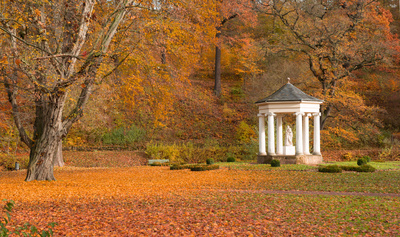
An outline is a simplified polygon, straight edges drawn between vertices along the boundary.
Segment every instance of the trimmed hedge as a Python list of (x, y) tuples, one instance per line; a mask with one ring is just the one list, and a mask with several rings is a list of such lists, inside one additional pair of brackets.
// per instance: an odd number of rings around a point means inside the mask
[(176, 170), (189, 169), (185, 166), (187, 165), (171, 165), (170, 168), (170, 170)]
[(219, 169), (219, 165), (196, 165), (192, 167), (189, 169), (192, 171), (201, 171), (214, 170)]
[(210, 158), (209, 157), (206, 161), (207, 166), (208, 165), (210, 165), (214, 164), (214, 159)]
[(191, 169), (193, 167), (199, 165), (197, 164), (174, 164), (170, 166), (170, 170), (178, 170), (187, 169)]
[(357, 172), (375, 172), (376, 170), (375, 168), (370, 165), (366, 164), (359, 166), (357, 170)]
[(148, 165), (153, 166), (167, 166), (170, 164), (167, 162), (163, 162), (165, 163), (159, 162), (155, 162)]
[(280, 161), (278, 160), (272, 160), (271, 163), (271, 167), (280, 167)]
[(342, 170), (339, 166), (335, 165), (329, 165), (327, 166), (322, 166), (318, 168), (319, 173), (320, 172), (331, 173), (341, 173), (342, 171)]
[(376, 170), (373, 166), (366, 164), (359, 166), (340, 166), (334, 165), (322, 166), (318, 168), (318, 171), (321, 172), (334, 173), (338, 173), (342, 172), (342, 170), (346, 171), (365, 172), (375, 172)]
[(189, 169), (192, 171), (201, 171), (212, 170), (219, 169), (219, 165), (211, 164), (213, 165), (201, 164), (189, 164), (179, 165), (175, 164), (177, 165), (172, 165), (170, 166), (170, 170), (178, 170)]
[(347, 171), (358, 171), (358, 168), (360, 167), (354, 166), (339, 166), (342, 170)]

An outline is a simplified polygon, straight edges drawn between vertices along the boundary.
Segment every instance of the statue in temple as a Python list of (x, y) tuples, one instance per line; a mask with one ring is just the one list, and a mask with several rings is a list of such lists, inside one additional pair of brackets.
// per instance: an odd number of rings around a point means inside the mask
[(284, 145), (287, 146), (293, 146), (292, 137), (293, 139), (293, 134), (291, 129), (289, 125), (287, 125), (285, 136), (285, 141)]

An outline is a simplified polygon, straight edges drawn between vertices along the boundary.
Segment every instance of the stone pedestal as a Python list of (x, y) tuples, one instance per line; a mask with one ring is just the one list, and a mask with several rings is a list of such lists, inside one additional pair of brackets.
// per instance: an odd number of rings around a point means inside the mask
[(283, 146), (283, 154), (284, 156), (289, 155), (295, 155), (295, 146)]
[(292, 156), (286, 155), (288, 156), (282, 155), (272, 155), (274, 156), (268, 155), (258, 155), (257, 162), (259, 164), (270, 164), (273, 159), (275, 160), (279, 160), (281, 164), (306, 164), (311, 165), (320, 164), (324, 161), (321, 155), (298, 155)]

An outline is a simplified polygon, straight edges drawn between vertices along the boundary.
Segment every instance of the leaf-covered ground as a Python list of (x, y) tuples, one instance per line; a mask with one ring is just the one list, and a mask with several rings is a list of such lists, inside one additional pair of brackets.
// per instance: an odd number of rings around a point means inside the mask
[[(24, 182), (25, 171), (0, 172), (0, 199), (12, 199), (17, 203), (12, 216), (13, 224), (29, 222), (43, 228), (50, 222), (58, 222), (55, 230), (56, 236), (199, 236), (207, 235), (218, 236), (311, 236), (348, 235), (393, 236), (400, 235), (400, 197), (392, 194), (400, 195), (400, 171), (385, 171), (363, 174), (357, 173), (326, 174), (310, 171), (262, 170), (247, 170), (224, 168), (219, 170), (203, 172), (193, 172), (186, 170), (171, 171), (166, 167), (141, 167), (126, 168), (63, 168), (55, 170), (56, 182)], [(368, 196), (328, 195), (319, 195), (314, 191), (347, 192), (364, 192)], [(279, 190), (292, 190), (313, 191), (305, 194), (293, 193), (280, 194), (272, 192)], [(389, 193), (394, 196), (372, 196), (368, 193)]]

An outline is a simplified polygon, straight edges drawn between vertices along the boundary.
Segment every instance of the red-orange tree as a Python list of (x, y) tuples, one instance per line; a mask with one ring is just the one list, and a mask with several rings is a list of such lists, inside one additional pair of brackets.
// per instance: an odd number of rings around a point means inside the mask
[(336, 92), (343, 80), (349, 76), (351, 72), (369, 66), (373, 66), (379, 63), (388, 62), (394, 47), (397, 43), (396, 38), (391, 34), (390, 29), (391, 16), (390, 12), (381, 7), (378, 1), (372, 0), (365, 1), (357, 0), (335, 0), (311, 1), (273, 0), (265, 4), (270, 14), (279, 19), (281, 29), (285, 33), (274, 46), (280, 50), (298, 53), (304, 56), (312, 73), (320, 83), (321, 89), (320, 97), (326, 101), (321, 110), (322, 114), (321, 127), (323, 128), (335, 107)]
[(121, 51), (120, 58), (126, 58), (124, 64), (120, 66), (114, 81), (114, 88), (118, 88), (118, 92), (113, 94), (119, 111), (123, 113), (130, 120), (134, 120), (135, 124), (148, 127), (164, 127), (175, 119), (177, 110), (174, 106), (183, 102), (178, 97), (187, 97), (191, 88), (189, 76), (193, 74), (201, 57), (202, 47), (208, 46), (213, 40), (215, 33), (214, 21), (215, 13), (212, 0), (175, 0), (171, 1), (160, 1), (155, 9), (145, 15), (141, 14), (140, 18), (145, 17), (152, 20), (145, 20), (139, 21), (127, 31), (127, 36), (116, 37), (128, 49)]

